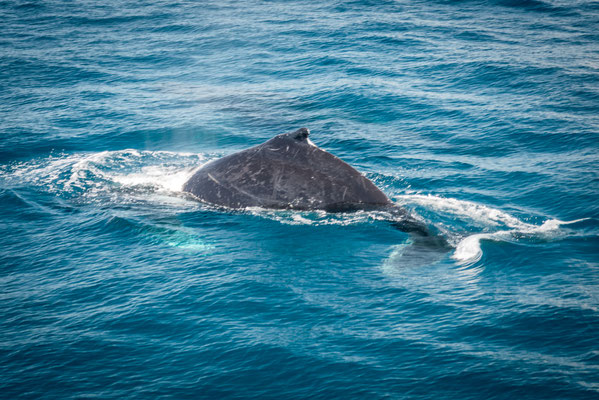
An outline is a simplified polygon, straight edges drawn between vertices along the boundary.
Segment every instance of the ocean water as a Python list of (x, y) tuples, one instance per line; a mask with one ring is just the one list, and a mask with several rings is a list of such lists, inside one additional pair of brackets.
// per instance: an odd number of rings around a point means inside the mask
[[(586, 0), (402, 1), (116, 1), (0, 1), (0, 398), (89, 398), (198, 398), (597, 399), (599, 390), (599, 2)], [(355, 166), (397, 202), (431, 226), (452, 245), (447, 253), (415, 248), (409, 235), (395, 229), (377, 212), (334, 214), (253, 209), (227, 212), (198, 203), (181, 192), (182, 185), (199, 165), (303, 126), (310, 128), (313, 142)]]

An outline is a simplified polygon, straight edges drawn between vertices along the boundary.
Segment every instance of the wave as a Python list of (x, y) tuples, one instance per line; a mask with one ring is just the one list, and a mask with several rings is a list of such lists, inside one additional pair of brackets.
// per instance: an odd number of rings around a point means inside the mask
[(589, 219), (585, 218), (568, 221), (563, 221), (556, 219), (546, 219), (541, 225), (537, 225), (525, 222), (501, 210), (474, 202), (430, 195), (416, 195), (398, 196), (406, 204), (418, 205), (432, 211), (448, 216), (461, 218), (461, 222), (465, 224), (464, 228), (475, 226), (484, 231), (474, 234), (456, 231), (457, 223), (448, 228), (446, 224), (438, 227), (447, 235), (448, 239), (455, 248), (452, 258), (461, 263), (468, 264), (474, 263), (481, 259), (483, 253), (481, 247), (481, 240), (502, 241), (518, 241), (522, 240), (537, 241), (548, 241), (558, 239), (566, 234), (560, 227), (564, 225), (574, 224)]

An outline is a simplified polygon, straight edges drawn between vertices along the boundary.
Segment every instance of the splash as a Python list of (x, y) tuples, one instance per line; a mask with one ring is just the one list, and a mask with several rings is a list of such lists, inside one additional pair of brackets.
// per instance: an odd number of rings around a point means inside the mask
[(555, 240), (564, 234), (560, 227), (586, 220), (580, 219), (569, 221), (563, 221), (555, 219), (548, 219), (540, 225), (535, 225), (521, 220), (503, 211), (484, 205), (468, 201), (429, 195), (407, 195), (399, 197), (407, 204), (413, 204), (424, 207), (430, 211), (443, 215), (461, 219), (463, 223), (480, 228), (489, 232), (466, 235), (445, 230), (455, 248), (452, 258), (463, 264), (471, 264), (480, 260), (483, 254), (481, 247), (481, 240), (502, 241), (516, 241), (521, 240), (544, 241)]
[(469, 263), (478, 261), (482, 256), (482, 251), (480, 243), (481, 240), (503, 241), (516, 241), (521, 239), (542, 240), (555, 240), (564, 233), (559, 228), (564, 225), (574, 224), (587, 219), (580, 219), (569, 221), (563, 221), (555, 219), (546, 220), (541, 226), (530, 225), (532, 224), (521, 223), (522, 226), (509, 230), (501, 231), (485, 234), (475, 234), (462, 239), (459, 243), (452, 257), (460, 262)]
[(54, 156), (6, 166), (0, 170), (0, 178), (10, 186), (18, 187), (25, 184), (37, 187), (63, 197), (72, 198), (87, 202), (97, 202), (125, 203), (141, 201), (155, 201), (171, 203), (181, 203), (180, 192), (184, 183), (202, 163), (206, 162), (206, 157), (201, 154), (180, 153), (164, 151), (142, 151), (126, 149), (128, 150), (110, 151)]
[(347, 226), (366, 224), (373, 224), (381, 222), (388, 222), (398, 218), (393, 213), (385, 210), (362, 210), (347, 212), (329, 212), (322, 210), (311, 210), (307, 211), (301, 210), (292, 210), (270, 209), (259, 207), (248, 207), (240, 211), (248, 214), (262, 218), (268, 219), (286, 225), (330, 226), (328, 225)]

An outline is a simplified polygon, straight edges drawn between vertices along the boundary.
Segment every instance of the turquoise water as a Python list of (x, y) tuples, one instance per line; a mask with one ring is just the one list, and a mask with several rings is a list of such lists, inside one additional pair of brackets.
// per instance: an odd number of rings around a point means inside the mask
[[(598, 398), (599, 388), (599, 1), (425, 1), (175, 2), (48, 2), (1, 1), (0, 15), (0, 398), (388, 398), (497, 399)], [(202, 205), (182, 193), (181, 186), (199, 165), (303, 126), (310, 128), (312, 141), (361, 170), (395, 201), (426, 221), (453, 245), (448, 253), (415, 252), (409, 235), (395, 229), (377, 212), (337, 214), (259, 210), (227, 212)]]

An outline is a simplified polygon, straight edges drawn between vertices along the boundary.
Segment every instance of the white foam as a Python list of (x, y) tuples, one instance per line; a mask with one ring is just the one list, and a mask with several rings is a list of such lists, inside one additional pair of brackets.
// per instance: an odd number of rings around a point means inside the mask
[(119, 183), (124, 186), (152, 186), (162, 190), (173, 192), (181, 191), (185, 182), (191, 177), (195, 168), (181, 170), (174, 168), (166, 168), (159, 166), (142, 167), (140, 173), (118, 174), (111, 175), (112, 180)]
[(430, 195), (407, 195), (398, 197), (410, 203), (415, 203), (443, 213), (448, 213), (468, 218), (475, 221), (491, 226), (506, 225), (512, 227), (521, 226), (523, 223), (516, 218), (500, 210), (473, 202)]
[(413, 203), (442, 214), (447, 214), (483, 225), (483, 230), (501, 229), (494, 232), (483, 232), (466, 236), (453, 234), (456, 236), (448, 238), (457, 245), (452, 258), (462, 263), (474, 263), (481, 259), (483, 253), (480, 244), (481, 240), (508, 241), (514, 241), (524, 238), (540, 240), (551, 240), (557, 238), (563, 233), (560, 229), (562, 225), (573, 224), (586, 219), (580, 219), (569, 221), (563, 221), (555, 219), (548, 219), (540, 225), (536, 225), (522, 221), (506, 212), (484, 205), (468, 201), (429, 195), (406, 195), (400, 197), (405, 203)]
[(181, 153), (162, 151), (142, 151), (128, 149), (115, 151), (106, 151), (95, 153), (80, 153), (35, 160), (10, 166), (10, 168), (0, 171), (1, 177), (16, 185), (25, 182), (52, 192), (68, 195), (83, 193), (81, 197), (92, 200), (102, 195), (115, 199), (139, 196), (147, 198), (158, 198), (156, 194), (176, 195), (181, 191), (183, 185), (205, 159), (202, 154)]
[(506, 231), (502, 231), (492, 234), (475, 234), (467, 237), (460, 241), (457, 246), (452, 257), (453, 258), (464, 263), (474, 263), (482, 258), (482, 250), (480, 244), (480, 239), (492, 239), (496, 237), (496, 235), (502, 235), (508, 232)]
[(273, 220), (286, 225), (306, 225), (317, 226), (336, 225), (345, 226), (366, 223), (370, 223), (374, 221), (386, 221), (392, 217), (388, 212), (380, 211), (359, 211), (343, 213), (330, 213), (323, 210), (300, 211), (296, 210), (279, 210), (267, 209), (260, 207), (246, 207), (244, 210), (250, 214)]

